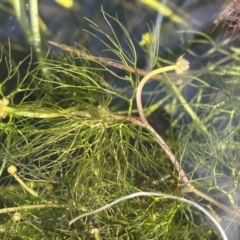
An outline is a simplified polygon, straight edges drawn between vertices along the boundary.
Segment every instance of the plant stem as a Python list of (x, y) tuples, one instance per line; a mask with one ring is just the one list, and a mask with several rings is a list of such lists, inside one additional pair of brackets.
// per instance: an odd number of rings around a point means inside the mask
[[(132, 67), (128, 66), (125, 66), (124, 64), (108, 59), (100, 57), (96, 57), (85, 53), (79, 50), (71, 48), (71, 47), (52, 41), (48, 41), (49, 43), (50, 44), (63, 50), (71, 53), (74, 54), (79, 57), (83, 57), (85, 59), (89, 61), (96, 61), (105, 65), (111, 66), (120, 69), (125, 70), (129, 72), (136, 73), (141, 76), (145, 76), (150, 73), (149, 72), (142, 69), (136, 69)], [(162, 80), (162, 76), (158, 75), (155, 74), (154, 79)]]
[(0, 214), (8, 213), (13, 212), (15, 212), (23, 210), (42, 209), (40, 208), (66, 208), (69, 206), (66, 204), (57, 204), (47, 203), (45, 204), (28, 205), (23, 206), (15, 207), (6, 208), (0, 209)]
[(175, 65), (171, 65), (173, 66), (169, 66), (154, 70), (149, 73), (143, 78), (139, 84), (136, 95), (136, 100), (139, 113), (141, 119), (143, 124), (147, 123), (147, 121), (144, 114), (142, 104), (141, 98), (142, 92), (143, 87), (144, 87), (148, 80), (156, 75), (157, 75), (164, 72), (175, 70), (177, 69), (177, 66)]
[(6, 106), (4, 106), (2, 110), (6, 113), (9, 114), (13, 114), (11, 115), (18, 116), (32, 118), (38, 118), (45, 119), (63, 117), (73, 116), (84, 117), (92, 117), (90, 116), (92, 115), (85, 111), (76, 111), (72, 108), (64, 110), (57, 110), (49, 108), (45, 108), (41, 107), (37, 108), (29, 105), (30, 106), (26, 106), (18, 108), (17, 108)]
[(13, 176), (14, 177), (16, 181), (18, 181), (21, 186), (27, 191), (31, 194), (36, 197), (38, 197), (38, 193), (36, 192), (25, 184), (21, 178), (17, 175), (17, 169), (14, 165), (10, 165), (7, 170), (8, 170), (9, 174)]
[(137, 90), (136, 97), (137, 106), (142, 123), (154, 136), (156, 140), (169, 158), (177, 171), (179, 172), (180, 177), (185, 184), (189, 187), (191, 187), (192, 186), (188, 178), (185, 173), (181, 168), (180, 164), (168, 146), (162, 138), (152, 127), (148, 122), (144, 114), (141, 98), (143, 88), (149, 79), (153, 76), (161, 73), (178, 69), (178, 65), (171, 65), (173, 66), (169, 66), (154, 70), (144, 77), (141, 81), (139, 85)]

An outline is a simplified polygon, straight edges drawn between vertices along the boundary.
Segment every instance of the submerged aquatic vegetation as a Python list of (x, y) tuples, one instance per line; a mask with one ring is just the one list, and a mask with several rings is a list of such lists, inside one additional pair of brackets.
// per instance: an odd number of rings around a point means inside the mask
[(224, 8), (215, 18), (215, 24), (217, 25), (221, 23), (225, 28), (226, 25), (227, 29), (225, 35), (226, 37), (227, 32), (231, 32), (230, 40), (232, 41), (239, 38), (240, 20), (240, 1), (238, 0), (229, 0), (224, 7)]
[[(7, 61), (8, 75), (1, 85), (0, 115), (2, 119), (0, 124), (2, 147), (1, 152), (1, 181), (3, 186), (0, 190), (1, 201), (0, 220), (2, 238), (18, 237), (22, 239), (34, 238), (76, 239), (216, 239), (219, 233), (197, 209), (190, 208), (178, 201), (160, 197), (160, 192), (187, 198), (199, 203), (217, 219), (229, 236), (228, 230), (238, 229), (239, 215), (238, 197), (239, 193), (239, 151), (238, 147), (239, 135), (239, 118), (238, 69), (234, 66), (240, 63), (239, 51), (231, 52), (223, 49), (206, 34), (195, 33), (202, 37), (201, 44), (211, 44), (211, 50), (201, 57), (210, 57), (212, 53), (225, 55), (221, 60), (211, 62), (202, 69), (192, 70), (187, 60), (181, 56), (175, 63), (164, 64), (155, 56), (157, 68), (151, 72), (141, 71), (137, 68), (135, 47), (124, 26), (115, 19), (126, 34), (126, 40), (131, 48), (131, 55), (123, 49), (108, 21), (109, 17), (103, 12), (105, 19), (113, 32), (113, 37), (105, 33), (95, 23), (89, 22), (94, 30), (98, 30), (110, 40), (111, 45), (106, 43), (106, 51), (111, 51), (119, 57), (119, 61), (94, 57), (81, 48), (81, 54), (74, 48), (70, 53), (58, 58), (48, 57), (38, 64), (34, 70), (28, 69), (25, 78), (19, 78), (15, 89), (7, 93), (6, 86), (12, 75), (17, 72), (20, 65), (13, 66)], [(149, 114), (161, 105), (171, 116), (178, 116), (171, 122), (176, 125), (187, 115), (193, 120), (188, 125), (179, 127), (178, 135), (169, 129), (165, 136), (161, 136), (148, 124)], [(111, 86), (105, 79), (106, 71), (129, 84), (126, 90)], [(184, 89), (189, 86), (199, 91), (188, 102), (184, 96)], [(10, 181), (11, 177), (4, 171), (14, 165), (12, 175), (24, 185)], [(123, 69), (126, 74), (118, 76), (114, 71), (109, 69), (109, 65)], [(156, 88), (143, 92), (153, 80), (157, 80)], [(137, 192), (132, 200), (126, 196), (133, 192)], [(154, 97), (161, 93), (166, 93), (160, 100)], [(224, 59), (232, 61), (223, 68)], [(82, 219), (75, 222), (71, 221), (80, 215)], [(108, 204), (115, 200), (118, 205)], [(154, 74), (163, 74), (154, 79)], [(143, 97), (145, 93), (148, 97), (147, 102)], [(54, 44), (68, 50), (63, 45)], [(31, 58), (25, 60), (31, 64)], [(221, 97), (215, 97), (221, 91)], [(173, 159), (173, 165), (167, 158)], [(42, 72), (43, 67), (48, 74)], [(103, 211), (94, 211), (99, 208)], [(181, 74), (188, 70), (187, 74)], [(137, 107), (135, 103), (137, 97)]]

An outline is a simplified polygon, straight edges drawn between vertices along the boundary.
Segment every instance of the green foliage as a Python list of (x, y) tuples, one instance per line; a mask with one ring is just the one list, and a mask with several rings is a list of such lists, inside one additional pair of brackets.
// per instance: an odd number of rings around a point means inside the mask
[[(240, 58), (238, 49), (227, 50), (202, 33), (197, 33), (201, 38), (201, 44), (211, 44), (211, 49), (198, 59), (210, 58), (222, 53), (222, 59), (211, 62), (201, 70), (189, 71), (187, 75), (180, 76), (174, 73), (164, 74), (156, 89), (152, 91), (144, 110), (149, 116), (160, 104), (172, 116), (178, 114), (173, 126), (191, 112), (192, 122), (185, 126), (180, 126), (179, 137), (174, 134), (172, 127), (166, 134), (167, 143), (178, 158), (189, 179), (193, 190), (185, 187), (177, 171), (159, 146), (155, 135), (135, 116), (138, 110), (135, 106), (135, 97), (139, 81), (135, 81), (131, 68), (137, 73), (136, 59), (129, 59), (116, 38), (109, 37), (113, 46), (106, 46), (118, 56), (126, 70), (126, 76), (122, 80), (128, 82), (132, 93), (130, 97), (122, 90), (111, 88), (103, 76), (107, 72), (114, 74), (103, 63), (95, 58), (84, 57), (85, 51), (82, 57), (67, 54), (57, 59), (50, 56), (38, 63), (32, 62), (31, 56), (24, 60), (30, 64), (25, 75), (21, 77), (19, 69), (22, 63), (17, 66), (12, 66), (11, 62), (2, 58), (8, 67), (8, 76), (1, 83), (1, 93), (0, 112), (2, 117), (0, 125), (2, 148), (0, 149), (1, 163), (0, 169), (2, 184), (0, 191), (0, 235), (2, 239), (46, 239), (217, 239), (218, 233), (201, 212), (178, 201), (157, 197), (139, 197), (125, 201), (106, 209), (97, 214), (85, 217), (69, 226), (69, 221), (82, 214), (90, 212), (130, 193), (143, 191), (168, 193), (172, 195), (183, 196), (201, 204), (223, 225), (225, 230), (237, 228), (238, 216), (239, 171), (238, 122), (239, 112), (238, 79)], [(25, 188), (13, 181), (15, 175), (10, 176), (5, 170), (12, 165), (18, 168), (17, 174), (37, 195), (33, 195)], [(182, 102), (182, 90), (188, 85), (200, 89), (189, 102)], [(156, 92), (166, 92), (167, 96), (159, 101), (153, 100)], [(124, 27), (123, 31), (135, 57), (135, 49)], [(8, 84), (15, 77), (15, 88), (9, 92)], [(101, 31), (96, 24), (91, 23), (93, 28)], [(159, 58), (159, 65), (163, 63)]]
[[(6, 232), (7, 236), (28, 236), (30, 231), (32, 236), (40, 237), (47, 236), (73, 236), (90, 237), (89, 229), (91, 221), (84, 224), (79, 222), (74, 229), (68, 230), (68, 221), (79, 212), (91, 210), (130, 192), (136, 191), (141, 187), (147, 190), (151, 182), (146, 173), (150, 170), (150, 174), (157, 177), (168, 175), (170, 170), (161, 170), (159, 163), (165, 158), (155, 145), (153, 138), (145, 131), (131, 123), (124, 122), (124, 115), (121, 121), (114, 120), (113, 114), (117, 114), (116, 105), (112, 109), (109, 104), (114, 95), (120, 95), (102, 87), (104, 83), (99, 66), (95, 69), (82, 59), (81, 66), (75, 66), (73, 61), (78, 61), (78, 58), (72, 58), (70, 62), (47, 59), (34, 70), (28, 72), (31, 78), (22, 79), (15, 90), (10, 93), (8, 97), (10, 102), (4, 111), (8, 111), (8, 116), (2, 120), (1, 127), (3, 146), (1, 153), (3, 170), (10, 165), (17, 166), (20, 177), (34, 188), (39, 197), (34, 198), (17, 186), (8, 185), (9, 177), (5, 181), (6, 186), (2, 190), (2, 204), (6, 207), (49, 203), (66, 204), (66, 209), (49, 210), (49, 208), (30, 211), (21, 211), (22, 221), (11, 230)], [(118, 232), (122, 222), (126, 221), (134, 205), (130, 204), (114, 221), (120, 221), (110, 232)], [(103, 236), (107, 233), (108, 224), (116, 217), (114, 213), (118, 209), (103, 214), (99, 221), (102, 222)], [(45, 79), (38, 70), (42, 67), (46, 68), (52, 72), (51, 79)], [(142, 218), (133, 212), (132, 222), (134, 226), (136, 218)], [(13, 69), (9, 66), (9, 76), (18, 69)], [(130, 106), (131, 99), (121, 98)], [(2, 90), (8, 80), (7, 78), (2, 84)], [(6, 216), (1, 223), (5, 226)], [(22, 99), (18, 102), (14, 102), (15, 98)], [(132, 111), (127, 109), (125, 114)], [(60, 221), (59, 225), (54, 223)], [(31, 225), (27, 227), (30, 221)]]

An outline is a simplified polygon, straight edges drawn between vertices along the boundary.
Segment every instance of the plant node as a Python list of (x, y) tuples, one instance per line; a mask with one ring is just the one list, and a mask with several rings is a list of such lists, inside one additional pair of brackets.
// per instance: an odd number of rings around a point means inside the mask
[(14, 165), (10, 165), (7, 170), (8, 170), (8, 172), (10, 175), (14, 175), (17, 171), (17, 169)]
[(20, 212), (15, 212), (12, 217), (12, 220), (15, 222), (17, 222), (21, 220), (22, 216)]
[(175, 71), (177, 74), (183, 74), (183, 72), (187, 71), (189, 67), (189, 61), (187, 61), (184, 57), (183, 59), (183, 55), (179, 57), (176, 62), (176, 67), (177, 67)]
[(0, 118), (4, 118), (2, 119), (6, 118), (7, 114), (7, 113), (4, 109), (4, 107), (8, 105), (9, 104), (9, 100), (5, 97), (3, 97), (1, 101), (0, 99)]
[(38, 197), (38, 194), (32, 189), (27, 186), (16, 173), (17, 172), (17, 168), (13, 165), (10, 165), (7, 170), (8, 170), (8, 173), (14, 177), (24, 189), (34, 196), (37, 197)]

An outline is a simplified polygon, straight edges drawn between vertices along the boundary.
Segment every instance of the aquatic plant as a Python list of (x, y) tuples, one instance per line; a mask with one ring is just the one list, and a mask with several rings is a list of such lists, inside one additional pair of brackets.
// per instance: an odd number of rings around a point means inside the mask
[[(193, 51), (183, 56), (176, 57), (175, 62), (159, 58), (154, 50), (156, 69), (149, 71), (137, 68), (137, 53), (133, 43), (126, 29), (118, 20), (101, 11), (112, 32), (107, 34), (96, 23), (89, 21), (92, 30), (102, 32), (112, 44), (106, 43), (106, 51), (110, 51), (118, 56), (119, 61), (94, 56), (81, 46), (70, 47), (51, 41), (49, 45), (61, 48), (65, 55), (57, 57), (50, 54), (37, 63), (33, 61), (31, 56), (24, 61), (30, 64), (24, 76), (20, 76), (19, 69), (24, 62), (15, 65), (2, 54), (1, 59), (8, 67), (8, 75), (1, 83), (0, 115), (1, 119), (0, 125), (2, 148), (0, 149), (1, 161), (0, 171), (2, 186), (0, 190), (1, 202), (0, 216), (1, 238), (38, 239), (175, 239), (216, 239), (220, 234), (202, 213), (211, 214), (214, 223), (225, 240), (224, 230), (230, 239), (231, 233), (236, 235), (239, 219), (238, 192), (239, 186), (239, 126), (238, 65), (240, 61), (240, 55), (237, 49), (225, 49), (206, 34), (189, 29), (197, 35), (195, 42), (211, 45), (210, 50), (199, 56)], [(161, 136), (149, 123), (151, 114), (161, 107), (172, 117), (170, 128)], [(201, 69), (193, 70), (187, 59), (194, 55), (199, 59), (210, 58), (221, 53), (221, 59), (210, 61)], [(131, 52), (124, 51), (109, 21), (111, 17), (122, 29)], [(127, 89), (122, 89), (112, 86), (105, 78), (106, 72), (127, 83)], [(190, 86), (197, 90), (191, 99), (187, 99), (183, 92)], [(15, 89), (7, 90), (8, 82), (16, 75), (18, 76)], [(122, 69), (125, 75), (119, 75), (108, 66)], [(186, 116), (192, 120), (186, 124), (181, 124)], [(146, 90), (154, 82), (155, 89)], [(184, 204), (184, 202), (194, 205), (196, 209)], [(165, 92), (161, 99), (155, 97)], [(143, 100), (144, 95), (148, 96), (147, 101)]]
[(240, 24), (240, 1), (238, 0), (229, 0), (225, 5), (223, 9), (215, 18), (215, 24), (218, 25), (221, 23), (224, 29), (224, 26), (226, 30), (225, 37), (228, 32), (231, 32), (230, 39), (232, 41), (236, 39), (238, 39)]

